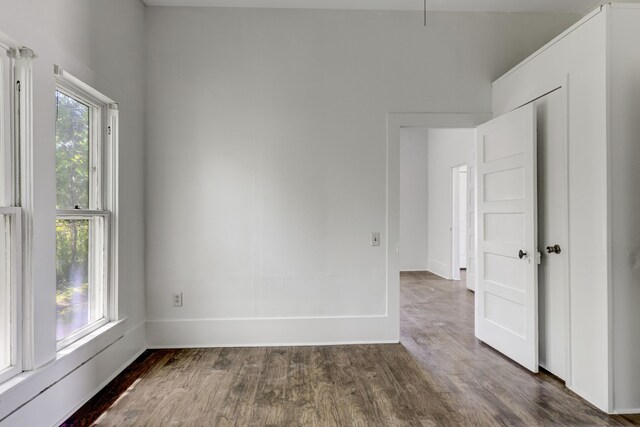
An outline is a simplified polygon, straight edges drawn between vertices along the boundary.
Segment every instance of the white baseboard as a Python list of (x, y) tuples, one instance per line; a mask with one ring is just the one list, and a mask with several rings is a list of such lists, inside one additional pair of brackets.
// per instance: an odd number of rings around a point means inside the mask
[(237, 347), (280, 346), (362, 344), (367, 343), (399, 343), (399, 332), (398, 323), (386, 316), (358, 317), (292, 318), (272, 319), (268, 318), (254, 319), (216, 319), (194, 320), (164, 320), (147, 322), (147, 348)]
[(450, 280), (451, 276), (450, 268), (447, 264), (431, 259), (428, 262), (429, 266), (428, 270), (433, 273), (445, 279)]
[(617, 409), (613, 411), (613, 414), (622, 415), (640, 414), (640, 407), (636, 408), (618, 409)]
[(578, 389), (572, 386), (567, 386), (567, 388), (596, 407), (600, 410), (606, 413), (611, 413), (609, 409), (608, 403), (604, 401), (601, 401), (593, 396)]
[(123, 370), (146, 349), (145, 342), (145, 323), (143, 322), (120, 338), (81, 364), (61, 378), (40, 391), (35, 396), (18, 407), (0, 422), (1, 426), (57, 426), (105, 385)]

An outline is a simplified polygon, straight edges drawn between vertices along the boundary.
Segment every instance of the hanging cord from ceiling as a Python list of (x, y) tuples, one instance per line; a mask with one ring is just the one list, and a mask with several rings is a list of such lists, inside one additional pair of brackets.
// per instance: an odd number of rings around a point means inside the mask
[(424, 27), (428, 26), (427, 25), (427, 0), (423, 0), (423, 19)]

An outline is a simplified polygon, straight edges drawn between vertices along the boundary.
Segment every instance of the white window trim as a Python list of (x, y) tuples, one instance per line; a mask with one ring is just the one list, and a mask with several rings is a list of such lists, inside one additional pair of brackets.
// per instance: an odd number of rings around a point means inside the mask
[(11, 348), (10, 355), (11, 365), (0, 372), (0, 384), (10, 378), (31, 367), (32, 341), (26, 324), (31, 312), (27, 291), (30, 277), (26, 260), (30, 258), (30, 226), (30, 216), (24, 208), (24, 193), (31, 194), (26, 186), (31, 185), (30, 172), (25, 166), (31, 158), (31, 120), (32, 104), (31, 92), (32, 86), (31, 61), (37, 57), (32, 50), (18, 45), (2, 35), (0, 49), (5, 51), (8, 59), (0, 71), (2, 98), (8, 97), (8, 102), (3, 102), (0, 106), (0, 118), (2, 129), (10, 129), (0, 134), (0, 157), (5, 174), (4, 200), (0, 201), (0, 213), (10, 218), (11, 232), (9, 237), (11, 242), (10, 265)]
[(14, 73), (12, 81), (14, 85), (13, 118), (13, 128), (12, 135), (16, 151), (14, 193), (16, 205), (22, 206), (22, 302), (20, 306), (22, 310), (22, 330), (20, 334), (22, 341), (22, 370), (29, 370), (33, 368), (34, 352), (34, 301), (33, 280), (35, 263), (33, 257), (33, 208), (34, 204), (33, 193), (33, 82), (32, 61), (38, 57), (31, 49), (24, 47), (14, 47), (11, 51), (14, 62)]
[(10, 206), (14, 205), (17, 179), (15, 172), (17, 167), (16, 162), (17, 158), (13, 135), (13, 123), (15, 115), (13, 109), (15, 96), (13, 92), (13, 66), (14, 61), (11, 57), (9, 48), (0, 43), (0, 50), (6, 51), (5, 57), (0, 59), (0, 160), (2, 163), (0, 171), (4, 174), (3, 178), (7, 188), (0, 188), (0, 206)]
[(96, 242), (97, 245), (103, 245), (105, 257), (102, 270), (105, 275), (104, 318), (92, 323), (57, 342), (57, 349), (60, 351), (95, 331), (119, 320), (118, 309), (118, 235), (117, 230), (118, 208), (118, 104), (111, 99), (55, 64), (54, 71), (57, 85), (56, 89), (81, 101), (102, 112), (91, 117), (91, 137), (98, 142), (90, 145), (90, 157), (97, 160), (89, 166), (97, 168), (96, 173), (90, 173), (90, 196), (98, 198), (90, 201), (90, 209), (84, 209), (79, 212), (73, 209), (57, 210), (57, 219), (93, 219), (100, 216), (104, 222), (104, 230), (105, 242)]
[(23, 365), (22, 354), (22, 305), (22, 266), (21, 262), (22, 254), (22, 209), (18, 207), (0, 207), (0, 215), (11, 217), (11, 226), (10, 241), (11, 245), (10, 264), (10, 292), (11, 296), (10, 305), (10, 316), (11, 332), (10, 355), (11, 365), (0, 371), (0, 383), (5, 381), (22, 372)]

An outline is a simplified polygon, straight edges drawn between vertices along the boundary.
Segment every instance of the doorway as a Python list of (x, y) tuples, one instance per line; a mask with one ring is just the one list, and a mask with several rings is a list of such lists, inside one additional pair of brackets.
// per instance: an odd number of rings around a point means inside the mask
[[(469, 213), (468, 208), (469, 204), (468, 185), (468, 166), (466, 163), (451, 168), (451, 179), (452, 197), (451, 212), (452, 216), (451, 221), (452, 225), (451, 230), (451, 263), (452, 269), (451, 274), (452, 280), (460, 280), (462, 271), (466, 272), (468, 261), (469, 222), (468, 219)], [(473, 158), (473, 149), (469, 155)]]
[[(386, 314), (382, 319), (382, 327), (386, 328), (390, 342), (397, 342), (400, 338), (400, 253), (401, 247), (400, 240), (400, 160), (401, 132), (403, 128), (419, 127), (433, 129), (468, 129), (474, 131), (477, 126), (491, 119), (492, 115), (487, 113), (469, 114), (409, 113), (388, 113), (387, 118), (387, 162), (386, 197), (386, 232), (383, 236), (382, 242), (386, 250), (386, 271), (387, 275)], [(447, 202), (447, 208), (451, 205)]]
[[(531, 261), (537, 260), (539, 250), (541, 267), (536, 267), (536, 273), (540, 278), (539, 305), (536, 301), (536, 335), (540, 331), (540, 343), (536, 345), (536, 357), (542, 367), (570, 384), (570, 333), (568, 282), (556, 274), (550, 274), (552, 263), (562, 262), (568, 251), (568, 217), (564, 211), (559, 213), (548, 203), (539, 204), (536, 214), (540, 222), (540, 233), (535, 235), (535, 250), (531, 250)], [(441, 129), (461, 128), (474, 129), (479, 125), (490, 120), (490, 115), (391, 114), (388, 118), (388, 180), (387, 184), (388, 206), (388, 266), (398, 266), (402, 248), (399, 223), (400, 203), (399, 197), (400, 153), (400, 128), (405, 127), (417, 127)], [(536, 173), (541, 198), (547, 198), (545, 191), (557, 187), (566, 188), (567, 172), (566, 98), (567, 90), (562, 87), (535, 101), (534, 107), (540, 116), (536, 123), (539, 140), (537, 156), (540, 160)], [(390, 315), (399, 320), (399, 313), (396, 309), (396, 301), (399, 308), (399, 268), (388, 268), (389, 300)], [(467, 287), (473, 289), (483, 274), (475, 269), (482, 259), (480, 252), (473, 253), (474, 245), (468, 245), (467, 268)], [(475, 200), (478, 182), (469, 179), (467, 185), (468, 200)], [(467, 203), (469, 219), (481, 215), (477, 203)], [(467, 222), (469, 240), (475, 241), (478, 231), (478, 224)], [(478, 175), (476, 158), (467, 165), (467, 177)], [(454, 260), (452, 246), (456, 240), (452, 238), (452, 230), (448, 230), (449, 259)], [(556, 243), (562, 248), (562, 252), (546, 253), (547, 246), (554, 247)], [(454, 188), (451, 169), (455, 164), (448, 166), (450, 189)], [(451, 278), (453, 267), (449, 267), (441, 276)], [(453, 201), (447, 203), (448, 218), (452, 220), (451, 208)], [(559, 200), (567, 202), (566, 194), (557, 196)], [(498, 221), (496, 232), (505, 231)], [(555, 175), (550, 175), (549, 166), (556, 169)], [(557, 230), (553, 236), (544, 230)], [(503, 195), (499, 192), (494, 194), (499, 200)], [(502, 315), (506, 312), (496, 311), (495, 315)], [(433, 265), (428, 265), (430, 271), (434, 271)], [(563, 293), (563, 298), (553, 295)]]
[(473, 157), (473, 149), (475, 142), (475, 130), (466, 128), (447, 128), (403, 127), (400, 132), (400, 241), (399, 249), (400, 271), (428, 271), (448, 280), (461, 280), (460, 269), (467, 269), (467, 165)]

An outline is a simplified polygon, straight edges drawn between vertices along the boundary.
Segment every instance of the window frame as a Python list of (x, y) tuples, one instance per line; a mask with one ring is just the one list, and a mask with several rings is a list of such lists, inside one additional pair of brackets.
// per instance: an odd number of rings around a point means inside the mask
[[(17, 122), (19, 115), (15, 113), (20, 107), (20, 94), (15, 92), (20, 88), (16, 78), (16, 61), (14, 57), (14, 50), (0, 42), (0, 162), (4, 175), (0, 181), (0, 215), (9, 219), (10, 229), (8, 236), (9, 259), (7, 272), (9, 277), (8, 290), (9, 302), (9, 335), (8, 339), (9, 347), (9, 366), (0, 369), (0, 384), (23, 371), (23, 292), (22, 269), (23, 245), (22, 210), (19, 206), (19, 196), (20, 150), (18, 142), (16, 127), (21, 124)], [(4, 232), (6, 224), (2, 224), (0, 232)]]
[(4, 184), (0, 190), (0, 206), (12, 206), (15, 201), (15, 186), (16, 178), (14, 173), (16, 166), (16, 149), (13, 134), (13, 126), (14, 112), (13, 114), (14, 97), (12, 93), (13, 71), (13, 61), (8, 52), (10, 50), (0, 43), (0, 163), (3, 167), (4, 175), (3, 180)]
[(77, 330), (57, 341), (57, 350), (59, 351), (113, 321), (118, 320), (117, 299), (117, 235), (115, 226), (117, 191), (117, 140), (118, 106), (114, 101), (55, 65), (56, 90), (89, 107), (89, 209), (57, 209), (56, 220), (90, 220), (88, 274), (90, 282), (101, 282), (101, 293), (92, 295), (89, 290), (89, 299), (97, 298), (103, 301), (90, 302), (90, 307), (95, 304), (101, 304), (103, 317)]
[(0, 369), (0, 383), (5, 381), (20, 373), (23, 369), (22, 350), (22, 289), (22, 265), (21, 261), (22, 247), (22, 209), (18, 207), (0, 207), (0, 215), (10, 218), (11, 227), (9, 235), (10, 243), (10, 251), (9, 274), (10, 278), (9, 289), (10, 301), (9, 299), (10, 311), (9, 321), (10, 323), (9, 334), (10, 350), (9, 355), (10, 365), (4, 369)]

